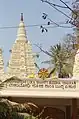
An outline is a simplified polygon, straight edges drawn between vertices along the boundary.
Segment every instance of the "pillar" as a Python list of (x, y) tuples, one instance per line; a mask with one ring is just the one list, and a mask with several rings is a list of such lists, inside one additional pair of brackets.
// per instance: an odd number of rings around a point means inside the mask
[(72, 119), (77, 119), (77, 99), (72, 99)]
[(66, 119), (71, 119), (71, 105), (67, 105), (66, 108)]

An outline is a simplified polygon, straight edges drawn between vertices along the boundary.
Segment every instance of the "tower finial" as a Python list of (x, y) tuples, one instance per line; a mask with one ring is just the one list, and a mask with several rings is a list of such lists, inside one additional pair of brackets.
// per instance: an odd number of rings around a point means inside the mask
[(21, 13), (21, 21), (23, 21), (23, 13)]

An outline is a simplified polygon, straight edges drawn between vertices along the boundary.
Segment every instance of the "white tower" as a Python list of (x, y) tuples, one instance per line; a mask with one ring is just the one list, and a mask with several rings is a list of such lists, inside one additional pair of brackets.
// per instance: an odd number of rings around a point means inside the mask
[(36, 68), (34, 62), (35, 64), (34, 56), (33, 58), (32, 48), (30, 43), (27, 39), (26, 35), (25, 26), (23, 20), (23, 15), (21, 12), (21, 18), (19, 26), (16, 40), (14, 44), (13, 45), (11, 52), (11, 56), (10, 58), (8, 67), (7, 72), (9, 76), (24, 77), (32, 73), (36, 74), (34, 73), (36, 73)]

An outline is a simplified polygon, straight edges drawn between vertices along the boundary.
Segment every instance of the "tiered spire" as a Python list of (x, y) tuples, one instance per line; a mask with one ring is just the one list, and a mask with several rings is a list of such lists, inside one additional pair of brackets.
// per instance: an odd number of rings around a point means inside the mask
[(11, 52), (11, 57), (9, 63), (8, 70), (8, 74), (12, 76), (22, 77), (25, 76), (29, 75), (29, 74), (37, 72), (36, 71), (35, 64), (33, 63), (35, 63), (32, 51), (32, 49), (31, 45), (27, 39), (26, 35), (25, 26), (23, 20), (23, 15), (21, 12), (21, 17), (19, 27), (18, 29), (17, 38), (14, 45), (13, 46)]
[(26, 40), (26, 32), (24, 23), (23, 18), (23, 13), (21, 13), (20, 23), (19, 26), (17, 34), (17, 40)]
[(21, 21), (23, 21), (23, 13), (21, 13)]

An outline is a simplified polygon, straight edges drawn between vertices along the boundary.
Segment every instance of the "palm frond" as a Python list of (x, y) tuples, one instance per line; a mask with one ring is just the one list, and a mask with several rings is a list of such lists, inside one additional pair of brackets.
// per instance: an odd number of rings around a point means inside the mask
[(49, 61), (44, 61), (40, 63), (50, 64), (52, 62), (48, 60)]
[(52, 74), (53, 73), (55, 72), (56, 68), (53, 68), (50, 72), (48, 77), (50, 77)]

